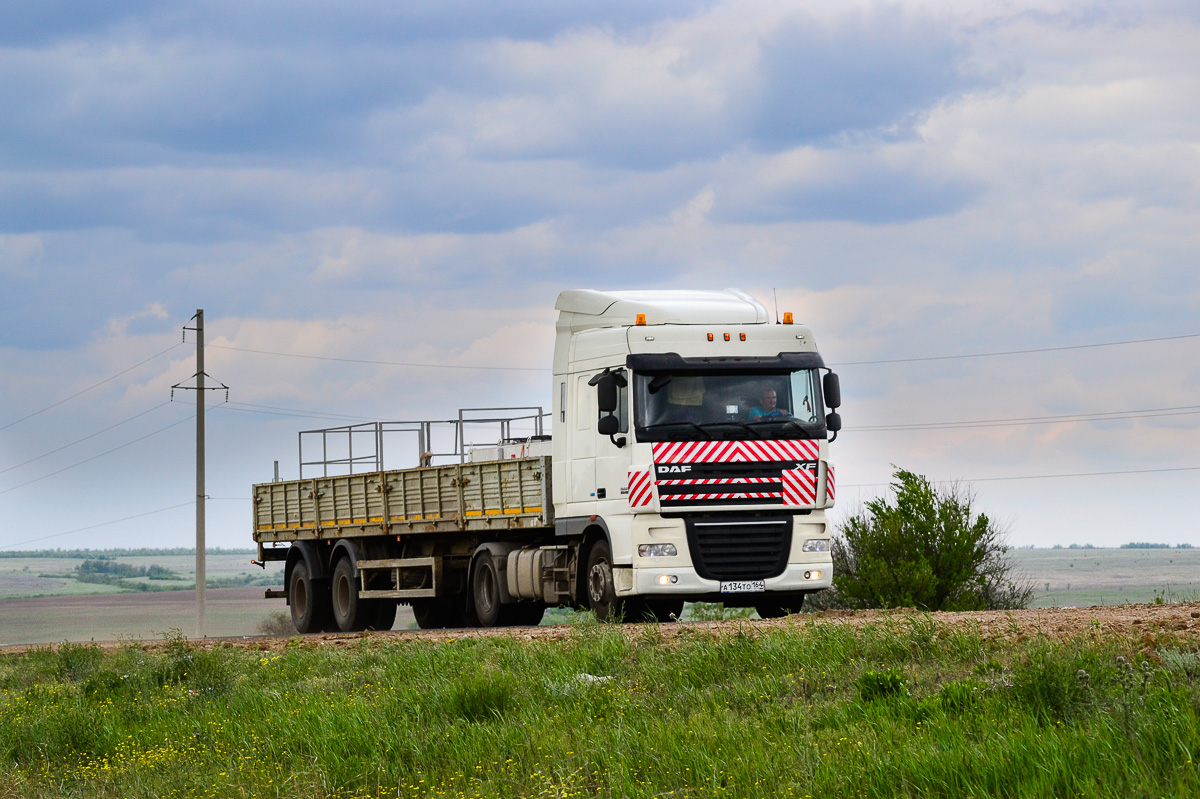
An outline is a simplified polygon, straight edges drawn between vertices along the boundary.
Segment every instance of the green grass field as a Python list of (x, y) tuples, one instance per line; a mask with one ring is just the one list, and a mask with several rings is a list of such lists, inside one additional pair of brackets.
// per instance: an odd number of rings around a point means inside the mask
[(573, 625), (566, 640), (527, 642), (505, 637), (440, 642), (363, 639), (348, 650), (298, 641), (279, 650), (197, 649), (176, 638), (154, 653), (132, 644), (112, 653), (82, 644), (0, 657), (0, 796), (43, 797), (933, 797), (1200, 796), (1200, 657), (1194, 645), (1161, 631), (1151, 640), (988, 641), (971, 630), (944, 628), (929, 615), (893, 616), (862, 629), (800, 617), (783, 629), (730, 628), (716, 636), (694, 629), (665, 641), (654, 624), (633, 628), (633, 636), (613, 625)]

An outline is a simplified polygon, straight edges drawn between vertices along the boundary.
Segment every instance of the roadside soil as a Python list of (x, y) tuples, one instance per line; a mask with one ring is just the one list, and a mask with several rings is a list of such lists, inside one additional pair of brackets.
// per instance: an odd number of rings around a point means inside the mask
[[(987, 639), (1018, 642), (1038, 637), (1061, 641), (1087, 635), (1104, 638), (1133, 639), (1150, 648), (1167, 635), (1180, 643), (1200, 643), (1200, 602), (1183, 603), (1034, 609), (1012, 611), (940, 612), (927, 615), (946, 633), (956, 628), (976, 632)], [(380, 640), (421, 640), (451, 642), (465, 638), (504, 637), (520, 640), (562, 640), (579, 633), (576, 625), (376, 632), (348, 634), (322, 634), (288, 637), (247, 636), (203, 639), (192, 642), (203, 647), (228, 646), (257, 650), (278, 650), (293, 646), (314, 647), (318, 646), (351, 647), (368, 637)], [(658, 625), (654, 632), (666, 642), (681, 636), (719, 635), (736, 629), (752, 633), (775, 629), (793, 629), (800, 633), (809, 625), (847, 625), (859, 628), (891, 620), (904, 625), (908, 617), (923, 619), (927, 616), (912, 609), (810, 612), (776, 620), (735, 620), (715, 622), (683, 622)], [(620, 629), (632, 638), (646, 635), (645, 624), (624, 624)], [(28, 651), (45, 645), (0, 646), (0, 655)], [(162, 649), (163, 641), (142, 643), (149, 650)], [(98, 642), (101, 646), (114, 648), (125, 644), (115, 642)]]

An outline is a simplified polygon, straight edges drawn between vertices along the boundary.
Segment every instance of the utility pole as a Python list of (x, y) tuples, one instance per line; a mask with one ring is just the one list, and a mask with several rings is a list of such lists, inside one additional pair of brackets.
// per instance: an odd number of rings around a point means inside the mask
[[(195, 386), (185, 386), (179, 383), (172, 387), (172, 398), (175, 389), (195, 390), (197, 394), (195, 459), (196, 463), (196, 566), (196, 638), (205, 637), (206, 537), (205, 505), (206, 501), (205, 480), (205, 391), (218, 388), (206, 389), (205, 381), (203, 309), (198, 309), (191, 321), (195, 321), (195, 327), (184, 327), (184, 340), (188, 329), (196, 332), (196, 361)], [(229, 387), (217, 381), (226, 394), (227, 402)]]

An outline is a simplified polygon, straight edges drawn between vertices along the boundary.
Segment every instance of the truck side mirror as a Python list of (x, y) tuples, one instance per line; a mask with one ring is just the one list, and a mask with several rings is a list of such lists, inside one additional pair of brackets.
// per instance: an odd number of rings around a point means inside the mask
[(841, 406), (840, 383), (837, 373), (828, 372), (823, 375), (823, 390), (825, 405), (833, 410)]
[(597, 432), (601, 435), (614, 436), (619, 430), (619, 422), (616, 416), (610, 415), (599, 417), (597, 424)]
[(601, 413), (614, 413), (618, 407), (618, 375), (606, 369), (605, 371), (593, 376), (589, 381), (589, 386), (596, 386), (598, 409)]
[(832, 411), (826, 415), (826, 430), (834, 435), (828, 440), (831, 442), (835, 440), (839, 431), (842, 429), (842, 421), (839, 413)]

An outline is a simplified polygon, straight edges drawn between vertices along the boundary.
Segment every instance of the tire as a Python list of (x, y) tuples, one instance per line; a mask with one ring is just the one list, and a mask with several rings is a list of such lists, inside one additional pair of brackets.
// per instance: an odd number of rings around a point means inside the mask
[(373, 607), (368, 629), (379, 631), (390, 631), (395, 623), (398, 605), (394, 600), (372, 600)]
[(293, 624), (298, 632), (302, 634), (321, 632), (328, 622), (330, 606), (328, 586), (322, 581), (313, 579), (305, 562), (301, 560), (293, 566), (288, 584), (288, 598)]
[(483, 553), (477, 557), (471, 575), (471, 596), (478, 627), (493, 627), (501, 624), (502, 612), (499, 573), (494, 561), (489, 554)]
[(369, 603), (360, 599), (358, 582), (354, 566), (349, 557), (339, 559), (334, 569), (331, 586), (331, 593), (333, 616), (339, 630), (343, 632), (358, 632), (366, 629), (373, 609)]
[(774, 599), (761, 601), (755, 604), (755, 608), (761, 618), (766, 619), (779, 618), (800, 612), (803, 606), (805, 594), (782, 597)]
[(600, 621), (617, 621), (623, 616), (621, 604), (616, 595), (613, 577), (611, 552), (606, 540), (598, 540), (590, 547), (585, 570), (588, 604)]

